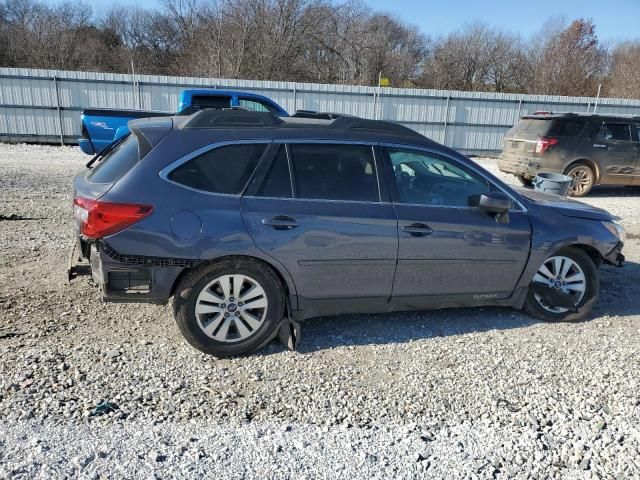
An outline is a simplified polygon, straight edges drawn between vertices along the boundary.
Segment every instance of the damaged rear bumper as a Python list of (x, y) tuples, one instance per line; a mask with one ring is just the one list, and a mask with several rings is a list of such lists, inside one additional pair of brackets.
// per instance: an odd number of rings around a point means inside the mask
[(172, 289), (177, 278), (187, 265), (169, 262), (165, 259), (159, 259), (154, 257), (124, 256), (113, 250), (108, 244), (100, 241), (89, 243), (78, 237), (78, 241), (74, 245), (71, 253), (67, 272), (69, 281), (81, 275), (91, 275), (93, 281), (101, 291), (103, 301), (108, 302), (135, 303), (150, 303), (163, 304), (167, 302), (173, 293)]

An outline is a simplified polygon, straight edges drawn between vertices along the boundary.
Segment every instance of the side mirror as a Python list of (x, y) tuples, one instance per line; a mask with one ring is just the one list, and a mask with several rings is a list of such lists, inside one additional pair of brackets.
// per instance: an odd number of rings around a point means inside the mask
[(513, 207), (513, 201), (505, 194), (501, 192), (487, 192), (489, 193), (468, 196), (468, 205), (472, 207), (476, 207), (485, 213), (493, 215), (498, 223), (509, 223), (508, 211)]

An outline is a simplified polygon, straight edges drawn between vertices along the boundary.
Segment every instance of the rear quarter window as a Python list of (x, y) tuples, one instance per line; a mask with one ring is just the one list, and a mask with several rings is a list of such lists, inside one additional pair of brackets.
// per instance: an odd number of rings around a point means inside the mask
[(139, 155), (138, 142), (136, 136), (131, 134), (117, 147), (106, 155), (88, 174), (87, 179), (93, 183), (111, 183), (115, 182), (124, 176), (139, 160)]
[(554, 136), (571, 137), (578, 137), (582, 132), (585, 126), (585, 122), (576, 120), (566, 120), (562, 121), (556, 121), (553, 127), (549, 133)]
[(266, 144), (240, 144), (230, 145), (214, 148), (178, 166), (168, 174), (167, 178), (171, 181), (190, 188), (207, 192), (226, 194), (241, 194), (255, 169), (267, 146)]

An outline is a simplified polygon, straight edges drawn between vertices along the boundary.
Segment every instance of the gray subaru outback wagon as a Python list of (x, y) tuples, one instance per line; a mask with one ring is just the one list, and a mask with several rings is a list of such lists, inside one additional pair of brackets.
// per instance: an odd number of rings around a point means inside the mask
[(523, 117), (505, 136), (503, 143), (503, 150), (498, 163), (501, 171), (514, 174), (524, 185), (530, 186), (534, 177), (540, 172), (561, 173), (569, 176), (573, 179), (569, 192), (572, 196), (580, 197), (588, 194), (594, 185), (640, 185), (640, 116), (632, 116), (597, 114), (536, 114)]
[(90, 168), (74, 178), (74, 211), (77, 236), (72, 273), (80, 272), (84, 261), (105, 301), (166, 303), (172, 296), (177, 324), (187, 341), (199, 350), (219, 356), (243, 354), (264, 346), (289, 322), (322, 315), (484, 305), (512, 306), (545, 320), (579, 320), (589, 314), (599, 294), (598, 267), (604, 263), (621, 265), (624, 230), (608, 212), (565, 198), (510, 187), (462, 155), (397, 124), (336, 115), (278, 118), (268, 113), (204, 110), (189, 116), (130, 121), (131, 134), (90, 162)]

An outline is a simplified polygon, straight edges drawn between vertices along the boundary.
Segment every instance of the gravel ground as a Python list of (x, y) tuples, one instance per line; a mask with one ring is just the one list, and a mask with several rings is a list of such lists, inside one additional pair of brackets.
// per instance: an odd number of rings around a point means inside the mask
[[(602, 295), (590, 320), (575, 324), (544, 324), (511, 309), (493, 308), (318, 318), (304, 323), (301, 352), (288, 352), (278, 342), (247, 358), (218, 360), (198, 353), (183, 341), (166, 306), (100, 304), (98, 293), (83, 278), (68, 286), (63, 279), (71, 236), (70, 180), (88, 159), (75, 148), (0, 145), (0, 350), (0, 478), (94, 478), (198, 476), (221, 478), (628, 478), (640, 477), (640, 375), (638, 345), (640, 338), (640, 190), (599, 188), (586, 201), (622, 216), (630, 237), (625, 250), (629, 263), (624, 269), (602, 268)], [(114, 411), (92, 417), (95, 406), (105, 399)], [(495, 160), (477, 159), (484, 166), (496, 172)]]

